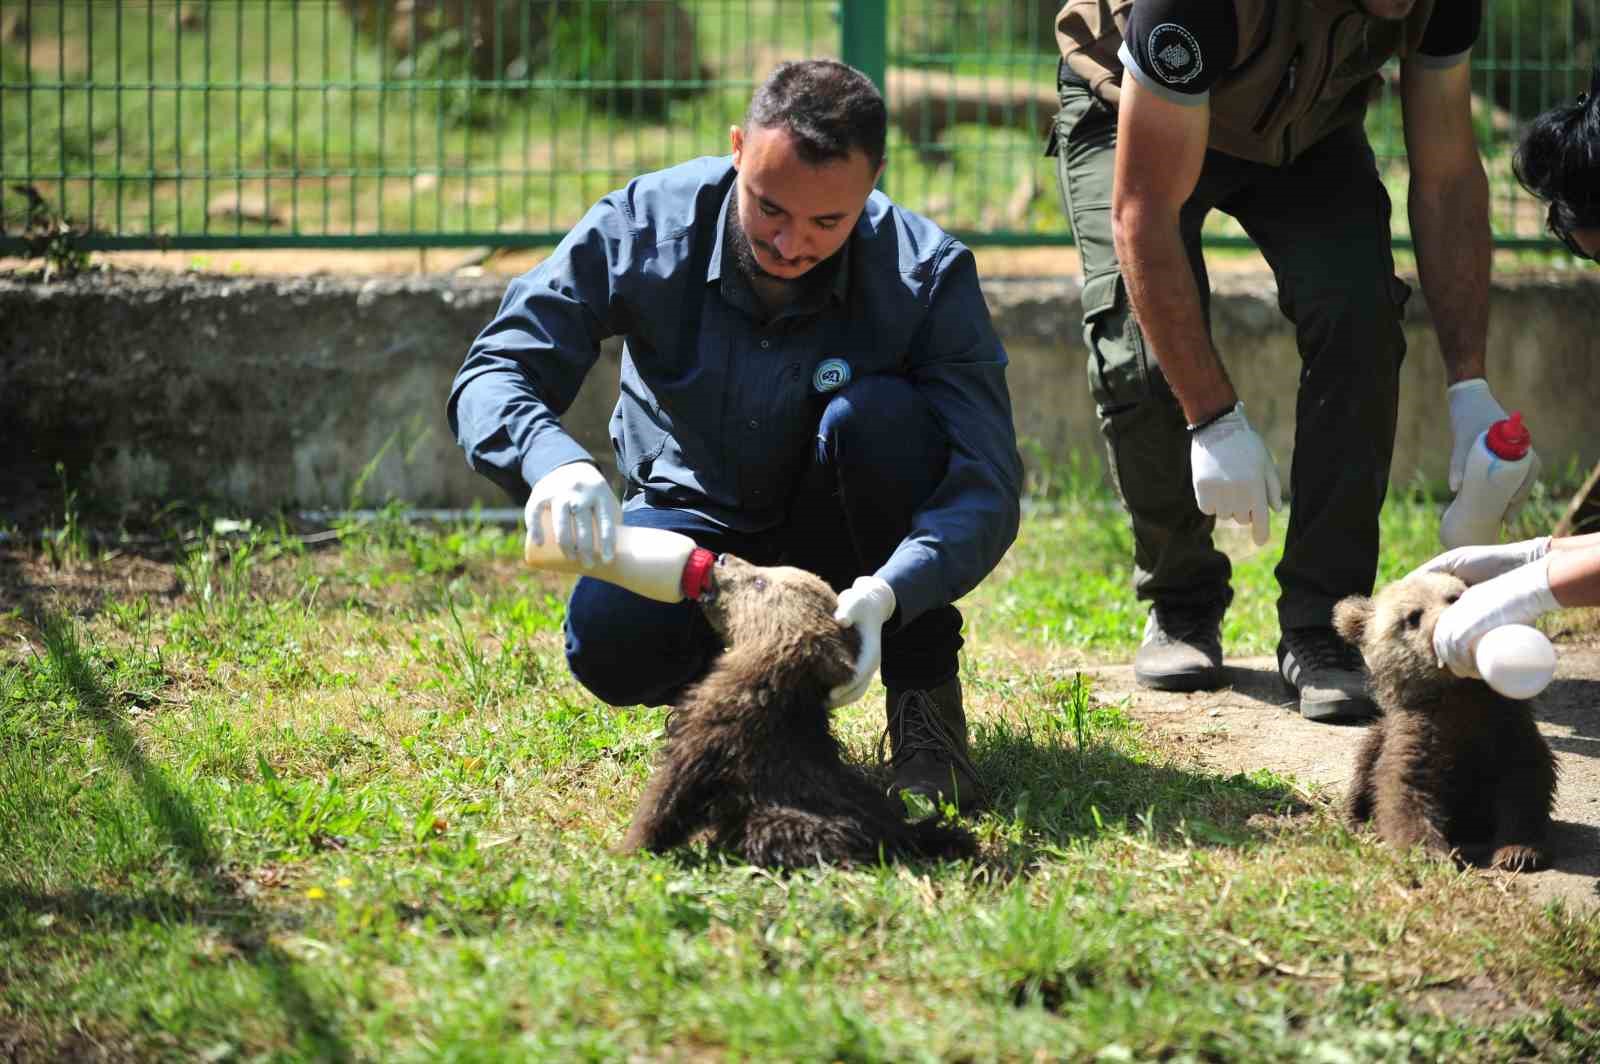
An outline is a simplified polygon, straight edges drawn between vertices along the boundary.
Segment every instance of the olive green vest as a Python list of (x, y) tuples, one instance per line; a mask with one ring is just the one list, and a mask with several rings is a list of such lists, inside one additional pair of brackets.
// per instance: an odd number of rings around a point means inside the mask
[[(1436, 0), (1419, 0), (1403, 22), (1370, 18), (1351, 0), (1235, 0), (1239, 48), (1210, 94), (1210, 147), (1233, 156), (1272, 165), (1283, 165), (1336, 128), (1363, 119), (1368, 102), (1380, 89), (1379, 68), (1392, 56), (1404, 57), (1418, 47)], [(1057, 15), (1057, 36), (1067, 68), (1087, 82), (1093, 92), (1110, 106), (1116, 107), (1123, 68), (1117, 54), (1134, 0), (1069, 0)]]

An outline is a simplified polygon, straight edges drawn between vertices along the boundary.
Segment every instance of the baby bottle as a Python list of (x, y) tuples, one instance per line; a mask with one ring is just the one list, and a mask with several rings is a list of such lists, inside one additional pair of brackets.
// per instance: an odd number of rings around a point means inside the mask
[(1446, 548), (1475, 544), (1491, 544), (1499, 541), (1501, 523), (1510, 501), (1529, 474), (1531, 437), (1518, 412), (1493, 424), (1474, 441), (1467, 458), (1460, 490), (1442, 517), (1439, 530), (1440, 540)]
[(710, 551), (699, 547), (687, 536), (672, 530), (618, 525), (613, 559), (608, 562), (598, 558), (592, 566), (585, 568), (578, 559), (566, 557), (558, 544), (551, 522), (550, 510), (545, 508), (540, 515), (544, 544), (535, 544), (530, 537), (525, 540), (524, 561), (528, 566), (553, 572), (576, 573), (606, 581), (648, 598), (667, 603), (699, 598), (710, 582), (709, 576), (716, 556)]
[(1554, 675), (1556, 658), (1553, 646), (1540, 631), (1528, 625), (1504, 625), (1490, 630), (1481, 637), (1474, 649), (1474, 661), (1479, 673), (1489, 686), (1504, 696), (1515, 699), (1533, 698), (1547, 686)]

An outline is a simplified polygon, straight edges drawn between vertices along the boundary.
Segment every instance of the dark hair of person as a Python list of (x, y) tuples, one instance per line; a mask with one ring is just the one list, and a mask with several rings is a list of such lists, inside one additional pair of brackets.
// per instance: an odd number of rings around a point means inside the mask
[(845, 158), (858, 149), (866, 155), (875, 171), (885, 156), (887, 109), (882, 95), (870, 79), (859, 70), (835, 60), (817, 59), (780, 63), (752, 96), (745, 120), (746, 127), (785, 128), (794, 136), (800, 158), (812, 165)]
[(1576, 103), (1549, 109), (1534, 118), (1523, 133), (1513, 159), (1513, 169), (1520, 183), (1532, 194), (1549, 204), (1548, 225), (1552, 232), (1572, 247), (1571, 234), (1574, 229), (1600, 227), (1600, 66), (1596, 67), (1588, 92), (1578, 97)]

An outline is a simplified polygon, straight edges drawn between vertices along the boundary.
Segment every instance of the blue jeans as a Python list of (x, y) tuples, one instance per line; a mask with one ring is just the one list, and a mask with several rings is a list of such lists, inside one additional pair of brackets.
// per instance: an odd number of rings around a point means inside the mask
[[(948, 444), (928, 405), (903, 378), (874, 376), (853, 381), (828, 403), (819, 419), (814, 457), (792, 499), (787, 522), (756, 533), (735, 533), (689, 511), (630, 503), (624, 512), (624, 524), (680, 531), (715, 553), (729, 552), (759, 565), (792, 565), (818, 574), (838, 591), (882, 565), (911, 529), (913, 516), (942, 480), (948, 463)], [(662, 604), (596, 579), (580, 577), (569, 600), (565, 625), (567, 659), (575, 677), (597, 697), (614, 706), (670, 704), (683, 687), (701, 677), (723, 647), (695, 603)], [(897, 615), (885, 626), (882, 665), (883, 682), (894, 690), (935, 687), (957, 674), (962, 622), (958, 609), (946, 603), (901, 626)]]

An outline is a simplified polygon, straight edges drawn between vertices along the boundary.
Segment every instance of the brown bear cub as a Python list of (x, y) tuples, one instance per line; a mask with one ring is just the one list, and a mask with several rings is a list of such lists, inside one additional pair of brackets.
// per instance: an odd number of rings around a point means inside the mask
[(828, 692), (852, 678), (860, 635), (833, 619), (838, 597), (822, 578), (793, 567), (758, 567), (726, 553), (719, 558), (701, 607), (726, 648), (699, 682), (686, 689), (669, 718), (666, 741), (621, 848), (665, 851), (708, 829), (712, 846), (735, 852), (753, 864), (780, 867), (878, 862), (879, 858), (971, 855), (976, 843), (967, 831), (933, 822), (908, 823), (888, 797), (844, 761), (829, 724)]
[(1372, 820), (1381, 839), (1400, 847), (1420, 845), (1438, 857), (1452, 853), (1510, 871), (1542, 867), (1558, 770), (1551, 751), (1535, 725), (1528, 702), (1503, 697), (1481, 680), (1458, 677), (1438, 664), (1431, 641), (1439, 613), (1458, 598), (1467, 585), (1447, 574), (1420, 574), (1388, 585), (1374, 599), (1354, 595), (1336, 604), (1333, 623), (1342, 637), (1362, 650), (1370, 673), (1373, 697), (1383, 714), (1371, 727), (1357, 755), (1345, 811), (1352, 826)]

